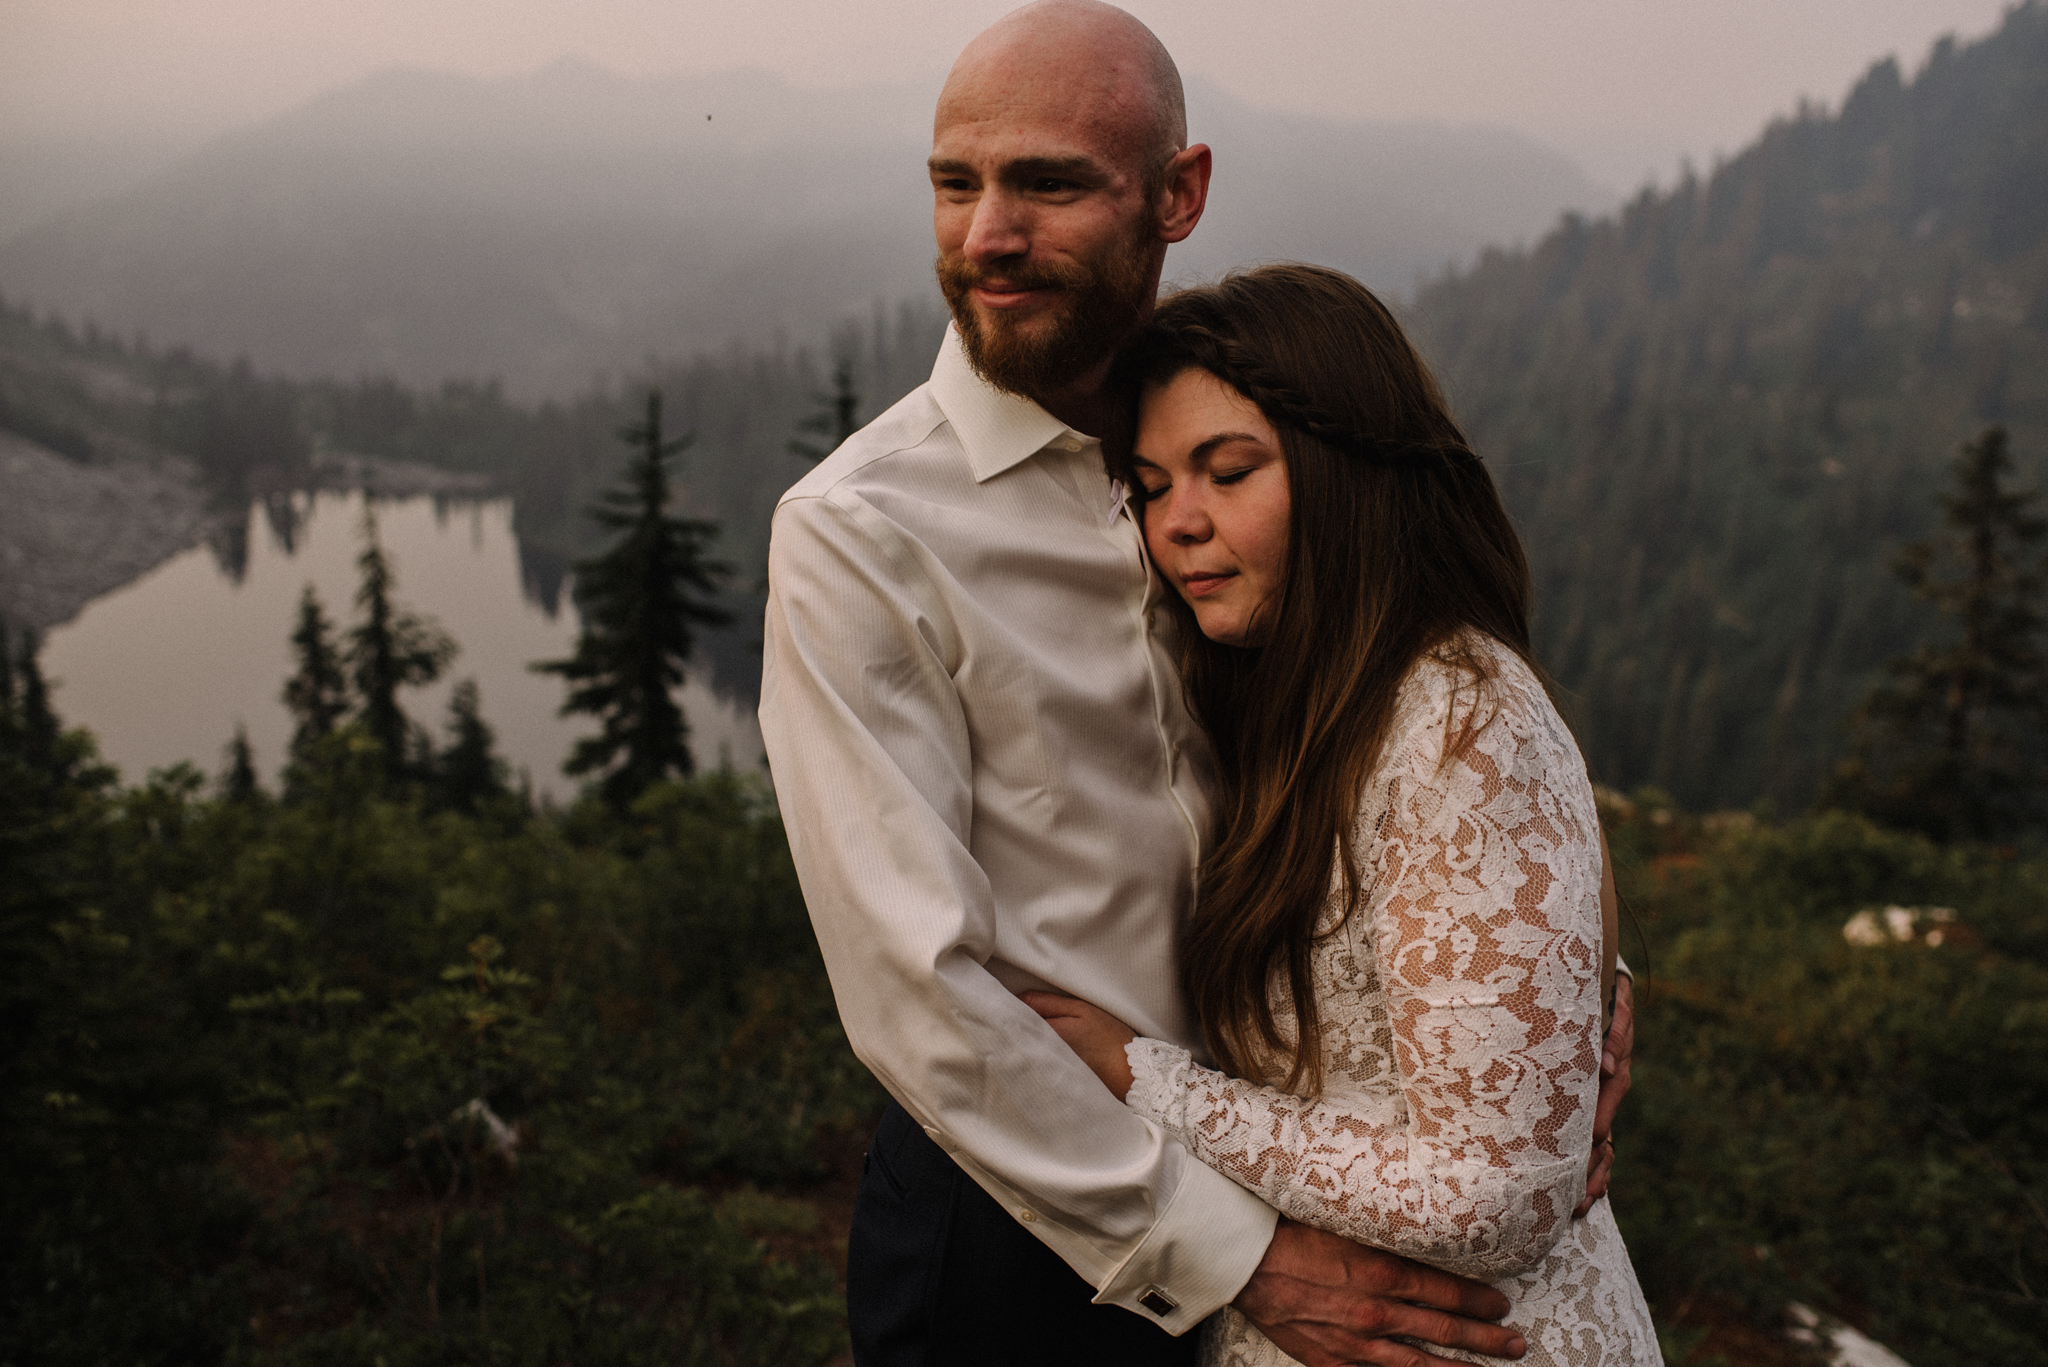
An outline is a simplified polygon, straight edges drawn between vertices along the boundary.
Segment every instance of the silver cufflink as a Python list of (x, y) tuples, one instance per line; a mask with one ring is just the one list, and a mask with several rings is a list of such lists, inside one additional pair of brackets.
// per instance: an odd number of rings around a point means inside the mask
[(1138, 1299), (1140, 1304), (1157, 1316), (1164, 1318), (1177, 1308), (1177, 1302), (1156, 1286), (1149, 1287)]

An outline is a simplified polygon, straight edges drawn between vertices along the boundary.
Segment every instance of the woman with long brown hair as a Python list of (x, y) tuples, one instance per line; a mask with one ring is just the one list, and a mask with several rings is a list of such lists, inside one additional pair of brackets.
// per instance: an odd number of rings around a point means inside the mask
[[(1605, 1199), (1574, 1220), (1585, 1185), (1613, 954), (1602, 916), (1603, 849), (1586, 769), (1530, 655), (1528, 568), (1508, 514), (1423, 362), (1381, 301), (1347, 275), (1281, 264), (1168, 298), (1123, 363), (1136, 408), (1132, 435), (1109, 446), (1141, 505), (1146, 544), (1179, 619), (1184, 690), (1214, 745), (1219, 800), (1181, 965), (1216, 1067), (1071, 998), (1036, 992), (1026, 997), (1125, 1102), (1288, 1217), (1497, 1285), (1534, 1362), (1583, 1367), (1660, 1363), (1653, 1326)], [(1263, 1367), (1295, 1361), (1229, 1308), (1210, 1321), (1203, 1362)]]

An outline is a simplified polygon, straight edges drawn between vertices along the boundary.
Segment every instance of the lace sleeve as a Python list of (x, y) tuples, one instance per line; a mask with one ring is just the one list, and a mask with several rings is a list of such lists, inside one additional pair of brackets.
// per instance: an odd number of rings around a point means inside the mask
[(1362, 808), (1358, 852), (1370, 894), (1349, 922), (1318, 949), (1318, 989), (1327, 1064), (1372, 1052), (1375, 1034), (1392, 1057), (1392, 1076), (1378, 1089), (1333, 1085), (1313, 1101), (1200, 1068), (1178, 1047), (1142, 1039), (1127, 1050), (1137, 1080), (1128, 1100), (1210, 1165), (1300, 1221), (1477, 1278), (1495, 1280), (1533, 1268), (1565, 1232), (1582, 1192), (1599, 1068), (1599, 852), (1592, 796), (1574, 745), (1532, 678), (1502, 678), (1499, 703), (1461, 754), (1442, 761), (1450, 686), (1428, 688), (1437, 705), (1410, 707)]

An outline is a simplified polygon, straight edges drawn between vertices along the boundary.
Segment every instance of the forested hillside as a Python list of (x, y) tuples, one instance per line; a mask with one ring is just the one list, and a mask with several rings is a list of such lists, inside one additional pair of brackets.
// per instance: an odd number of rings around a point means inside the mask
[(1695, 807), (1807, 803), (1841, 745), (1840, 722), (1881, 665), (1931, 626), (1887, 569), (1900, 544), (1929, 528), (1947, 459), (1985, 423), (2007, 424), (2023, 479), (2036, 475), (2048, 450), (2048, 7), (2017, 6), (1994, 35), (1965, 47), (1943, 42), (1909, 83), (1891, 60), (1873, 67), (1834, 116), (1807, 108), (1711, 174), (1637, 199), (1611, 220), (1568, 219), (1531, 251), (1497, 253), (1422, 292), (1415, 317), (1456, 403), (1520, 518), (1538, 572), (1540, 653), (1576, 702), (1575, 724), (1596, 776), (1622, 787), (1656, 783)]

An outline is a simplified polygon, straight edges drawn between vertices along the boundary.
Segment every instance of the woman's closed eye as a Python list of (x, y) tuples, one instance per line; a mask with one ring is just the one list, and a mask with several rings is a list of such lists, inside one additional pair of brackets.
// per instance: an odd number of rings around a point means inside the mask
[[(1130, 493), (1140, 504), (1155, 501), (1169, 493), (1174, 483), (1169, 479), (1160, 479), (1150, 482), (1141, 477)], [(1237, 485), (1261, 468), (1259, 463), (1243, 467), (1224, 470), (1214, 470), (1207, 473), (1207, 478), (1211, 484), (1225, 487)]]

